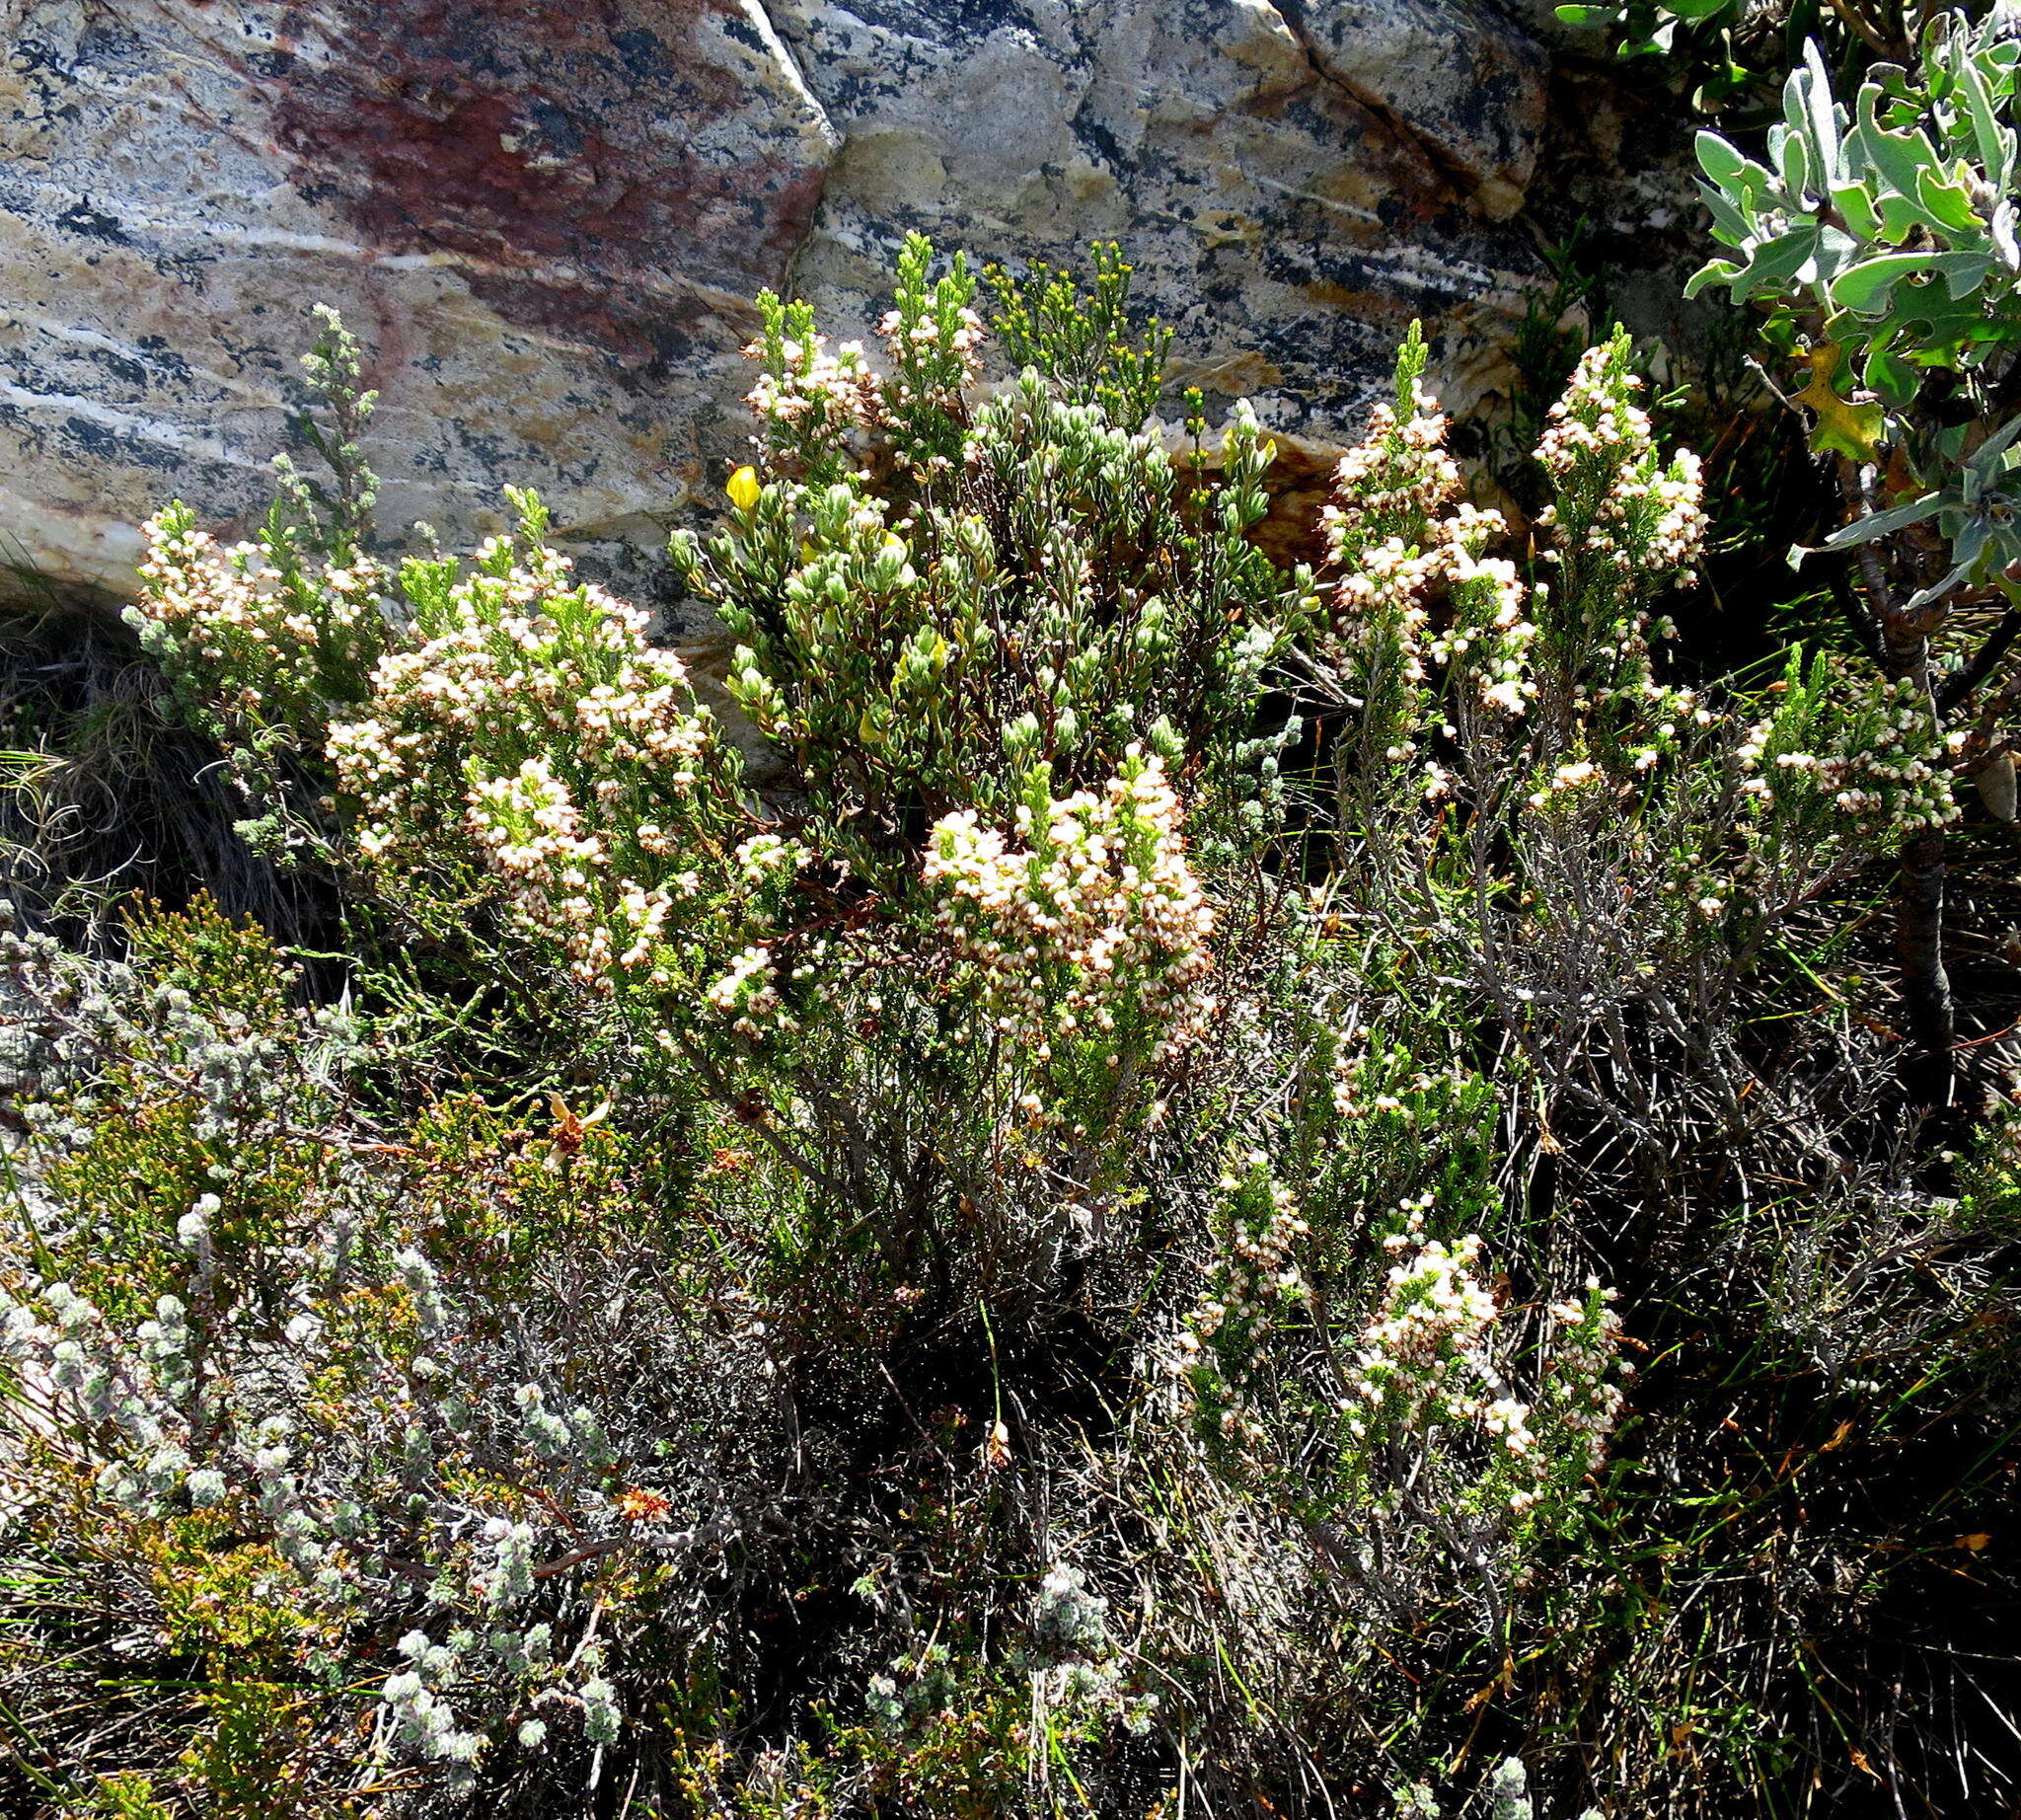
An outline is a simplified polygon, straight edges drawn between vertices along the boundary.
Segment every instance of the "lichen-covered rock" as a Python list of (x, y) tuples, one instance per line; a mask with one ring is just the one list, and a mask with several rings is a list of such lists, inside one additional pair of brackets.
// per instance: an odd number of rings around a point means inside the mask
[(311, 301), (337, 303), (370, 348), (383, 400), (373, 451), (392, 518), (424, 517), (453, 541), (487, 528), (505, 481), (538, 485), (573, 536), (649, 551), (663, 522), (739, 452), (750, 292), (791, 283), (843, 321), (872, 318), (893, 239), (913, 226), (993, 256), (1071, 260), (1091, 236), (1119, 238), (1140, 267), (1141, 296), (1178, 329), (1178, 378), (1218, 394), (1252, 393), (1278, 428), (1319, 446), (1350, 433), (1407, 319), (1423, 314), (1443, 331), (1449, 366), (1497, 343), (1534, 253), (1519, 220), (1541, 144), (1547, 59), (1530, 34), (1484, 0), (0, 0), (0, 534), (55, 578), (129, 589), (136, 520), (175, 493), (211, 520), (240, 522), (267, 493), (267, 461), (286, 442)]
[(467, 534), (513, 478), (545, 486), (574, 526), (620, 529), (693, 481), (723, 402), (739, 387), (752, 290), (783, 281), (810, 221), (838, 142), (754, 0), (0, 0), (8, 43), (0, 103), (0, 527), (57, 575), (124, 586), (137, 549), (130, 525), (173, 491), (208, 517), (241, 517), (270, 491), (266, 463), (283, 442), (310, 301), (335, 302), (370, 347), (384, 396), (372, 457), (387, 479), (386, 509)]
[(1473, 0), (1300, 0), (1277, 7), (1255, 0), (776, 0), (775, 17), (843, 142), (795, 278), (816, 297), (871, 314), (892, 232), (918, 226), (941, 241), (1067, 262), (1091, 235), (1120, 239), (1139, 270), (1139, 294), (1178, 329), (1174, 377), (1218, 394), (1249, 394), (1275, 428), (1328, 442), (1353, 428), (1413, 315), (1437, 320), (1454, 351), (1500, 336), (1534, 260), (1531, 239), (1505, 226), (1534, 166), (1543, 110), (1543, 55), (1520, 30)]

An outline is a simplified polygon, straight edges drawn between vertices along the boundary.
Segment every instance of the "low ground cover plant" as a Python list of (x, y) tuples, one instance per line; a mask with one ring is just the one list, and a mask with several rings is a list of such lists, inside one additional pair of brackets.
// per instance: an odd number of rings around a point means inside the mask
[(256, 539), (226, 547), (178, 504), (151, 520), (137, 632), (178, 717), (227, 760), (247, 848), (301, 885), (299, 918), (129, 899), (83, 938), (27, 897), (3, 937), (12, 1208), (0, 1252), (6, 1425), (0, 1439), (0, 1768), (18, 1801), (50, 1814), (832, 1816), (1522, 1815), (1976, 1811), (2010, 1794), (2006, 1562), (2015, 1141), (1996, 1050), (1894, 1027), (1917, 984), (1872, 931), (1906, 853), (1960, 834), (1960, 791), (2000, 737), (1959, 742), (1921, 668), (1790, 642), (1768, 669), (1686, 683), (1669, 615), (1708, 533), (1697, 458), (1666, 443), (1626, 334), (1597, 339), (1546, 417), (1516, 515), (1471, 493), (1413, 331), (1301, 568), (1265, 554), (1272, 445), (1252, 417), (1160, 418), (1163, 332), (1132, 326), (1120, 260), (1098, 251), (1091, 294), (1060, 274), (984, 274), (909, 240), (875, 348), (828, 342), (805, 304), (761, 298), (751, 460), (670, 560), (736, 641), (720, 714), (640, 613), (577, 571), (532, 494), (478, 551), (403, 550), (375, 524), (360, 351), (332, 317), (310, 361), (328, 423)]

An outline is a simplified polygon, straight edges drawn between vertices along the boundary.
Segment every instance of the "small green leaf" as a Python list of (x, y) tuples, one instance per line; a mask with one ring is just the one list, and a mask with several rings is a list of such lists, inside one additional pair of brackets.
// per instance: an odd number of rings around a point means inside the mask
[(1964, 59), (1960, 72), (1960, 86), (1967, 103), (1982, 165), (1991, 186), (1996, 191), (2004, 189), (2014, 156), (2014, 134), (1999, 122), (1992, 99), (1973, 59)]
[(2006, 454), (2021, 435), (2021, 416), (2009, 421), (1981, 445), (1970, 460), (1969, 467), (1990, 478), (2006, 471)]
[(1881, 222), (1870, 191), (1864, 184), (1854, 183), (1834, 185), (1830, 191), (1831, 199), (1840, 212), (1851, 231), (1861, 239), (1870, 241), (1878, 238)]
[(1994, 263), (1989, 255), (1958, 252), (1939, 255), (1932, 261), (1933, 266), (1945, 277), (1950, 296), (1955, 300), (1961, 300), (1978, 292)]
[(1804, 72), (1807, 77), (1803, 96), (1808, 112), (1811, 136), (1822, 165), (1819, 176), (1822, 183), (1829, 184), (1836, 174), (1840, 158), (1840, 146), (1837, 120), (1830, 80), (1816, 41), (1807, 38), (1804, 49)]
[(1909, 503), (1865, 515), (1834, 532), (1821, 548), (1834, 550), (1872, 541), (1928, 518), (1943, 503), (1943, 494), (1932, 492)]
[(1859, 314), (1878, 315), (1885, 311), (1894, 285), (1913, 273), (1927, 270), (1932, 266), (1935, 255), (1922, 253), (1885, 255), (1862, 263), (1839, 274), (1831, 287), (1830, 296), (1834, 304)]
[(1752, 229), (1748, 220), (1722, 190), (1701, 182), (1697, 187), (1701, 200), (1712, 217), (1714, 237), (1725, 245), (1736, 248), (1745, 246), (1752, 237)]
[(1814, 255), (1819, 237), (1816, 225), (1805, 219), (1787, 233), (1757, 247), (1737, 283), (1747, 294), (1781, 289)]
[(1814, 174), (1809, 150), (1805, 137), (1798, 132), (1787, 128), (1778, 128), (1771, 132), (1771, 148), (1787, 194), (1793, 204), (1799, 203), (1811, 188), (1811, 181)]
[(1713, 260), (1694, 273), (1686, 282), (1684, 293), (1686, 298), (1694, 298), (1707, 288), (1715, 284), (1731, 283), (1740, 273), (1741, 268), (1735, 262), (1724, 260)]
[(1694, 145), (1698, 163), (1712, 183), (1724, 190), (1732, 189), (1751, 167), (1751, 161), (1719, 133), (1701, 129), (1695, 136)]
[(1901, 245), (1922, 230), (1936, 226), (1918, 200), (1891, 193), (1878, 198), (1882, 222), (1881, 241), (1891, 245)]
[(1917, 197), (1926, 212), (1945, 229), (1954, 233), (1969, 233), (1983, 231), (1984, 225), (1973, 207), (1969, 191), (1962, 185), (1944, 182), (1935, 172), (1926, 170), (1918, 174)]
[(1931, 142), (1919, 128), (1908, 133), (1893, 133), (1879, 123), (1876, 113), (1882, 91), (1871, 81), (1861, 89), (1858, 104), (1860, 122), (1859, 150), (1894, 190), (1903, 197), (1914, 197), (1919, 174), (1924, 170), (1940, 168), (1940, 160)]
[(1878, 394), (1884, 403), (1897, 409), (1905, 409), (1913, 402), (1917, 389), (1917, 375), (1914, 368), (1897, 355), (1886, 342), (1874, 344), (1868, 353), (1862, 375), (1865, 386)]

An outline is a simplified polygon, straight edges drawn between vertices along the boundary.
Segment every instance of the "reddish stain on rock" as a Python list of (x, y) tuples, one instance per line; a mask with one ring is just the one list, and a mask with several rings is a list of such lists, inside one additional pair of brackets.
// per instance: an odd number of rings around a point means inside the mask
[(729, 0), (327, 0), (286, 6), (262, 87), (300, 189), (333, 207), (381, 249), (460, 253), (472, 287), (507, 321), (598, 346), (628, 368), (654, 369), (683, 357), (699, 318), (783, 278), (789, 255), (806, 233), (827, 173), (790, 95), (755, 84), (725, 56), (724, 34), (760, 49), (753, 28)]

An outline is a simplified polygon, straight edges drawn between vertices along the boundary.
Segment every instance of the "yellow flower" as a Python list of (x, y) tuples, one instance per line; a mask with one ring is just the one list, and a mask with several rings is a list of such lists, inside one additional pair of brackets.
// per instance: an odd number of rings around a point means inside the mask
[(725, 490), (733, 505), (748, 512), (760, 498), (761, 489), (754, 467), (747, 465), (739, 468), (731, 477)]

